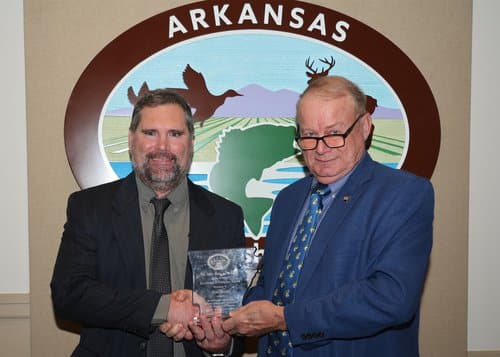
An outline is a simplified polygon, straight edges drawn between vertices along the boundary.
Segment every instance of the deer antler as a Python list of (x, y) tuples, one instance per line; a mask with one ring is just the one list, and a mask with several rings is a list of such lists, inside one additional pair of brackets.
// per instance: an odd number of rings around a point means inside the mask
[(334, 67), (335, 63), (336, 63), (333, 57), (332, 55), (329, 62), (326, 58), (322, 59), (319, 60), (325, 64), (329, 65), (329, 66), (326, 70), (322, 70), (321, 74), (322, 73), (328, 73), (330, 69)]
[(314, 59), (310, 64), (310, 57), (308, 57), (305, 62), (305, 64), (306, 68), (313, 72), (306, 72), (306, 75), (311, 78), (317, 73), (317, 69), (315, 69), (312, 67), (314, 64)]
[(311, 72), (307, 71), (306, 74), (310, 79), (307, 84), (309, 84), (314, 80), (324, 76), (327, 76), (329, 72), (334, 66), (336, 62), (335, 61), (332, 55), (329, 60), (325, 57), (326, 58), (320, 59), (320, 61), (329, 66), (326, 69), (322, 68), (321, 72), (318, 73), (318, 69), (313, 68), (314, 62), (314, 61), (311, 62), (309, 57), (306, 59), (305, 64), (306, 68), (310, 70)]

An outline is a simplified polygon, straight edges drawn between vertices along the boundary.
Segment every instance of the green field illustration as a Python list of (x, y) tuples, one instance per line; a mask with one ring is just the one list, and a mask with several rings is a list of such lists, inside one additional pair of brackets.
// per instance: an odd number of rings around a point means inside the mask
[[(235, 129), (243, 129), (264, 124), (276, 126), (294, 126), (296, 121), (292, 118), (247, 118), (225, 117), (214, 117), (206, 121), (201, 129), (199, 124), (195, 124), (195, 135), (194, 162), (215, 162), (217, 157), (216, 142), (222, 135), (224, 131)], [(375, 128), (371, 147), (369, 152), (373, 159), (379, 162), (393, 166), (401, 162), (406, 140), (405, 124), (402, 119), (373, 119)], [(129, 162), (128, 147), (128, 128), (131, 118), (124, 116), (105, 116), (102, 125), (102, 143), (106, 157), (109, 162)], [(293, 135), (290, 142), (292, 143)]]

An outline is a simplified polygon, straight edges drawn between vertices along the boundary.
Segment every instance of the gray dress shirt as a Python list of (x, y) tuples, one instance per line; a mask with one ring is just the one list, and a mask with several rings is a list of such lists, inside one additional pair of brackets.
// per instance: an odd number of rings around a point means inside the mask
[[(189, 242), (189, 200), (187, 180), (185, 177), (176, 188), (171, 192), (167, 196), (171, 203), (164, 215), (164, 221), (168, 236), (169, 242), (170, 271), (171, 277), (171, 284), (172, 292), (184, 288), (184, 283), (187, 260), (187, 253)], [(144, 184), (138, 176), (136, 175), (144, 244), (144, 248), (146, 279), (149, 288), (150, 255), (152, 231), (154, 216), (154, 206), (150, 201), (155, 195), (154, 191)], [(160, 300), (154, 315), (152, 323), (159, 324), (165, 321), (167, 316), (170, 299), (170, 295), (164, 295)], [(185, 353), (181, 342), (174, 343), (174, 356), (184, 357)]]

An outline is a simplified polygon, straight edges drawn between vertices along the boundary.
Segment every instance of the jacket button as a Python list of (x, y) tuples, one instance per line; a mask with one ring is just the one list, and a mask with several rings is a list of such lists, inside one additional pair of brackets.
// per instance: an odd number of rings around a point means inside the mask
[(145, 351), (147, 347), (147, 342), (142, 342), (139, 344), (139, 348), (141, 351)]

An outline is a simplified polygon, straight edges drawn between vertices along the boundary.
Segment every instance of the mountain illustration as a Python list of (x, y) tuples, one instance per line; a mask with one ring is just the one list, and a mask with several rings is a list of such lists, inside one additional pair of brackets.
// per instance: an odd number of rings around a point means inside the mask
[(231, 117), (235, 116), (244, 117), (295, 117), (295, 105), (299, 97), (299, 93), (285, 89), (274, 91), (269, 90), (257, 84), (252, 84), (239, 89), (238, 92), (243, 95), (241, 97), (233, 98), (231, 102), (226, 103), (215, 112), (215, 116), (226, 117)]
[[(300, 93), (291, 90), (285, 89), (274, 91), (265, 88), (257, 84), (252, 84), (237, 90), (242, 96), (231, 98), (231, 101), (227, 101), (216, 110), (213, 116), (216, 117), (277, 117), (275, 118), (286, 117), (291, 118), (295, 117), (295, 107)], [(400, 119), (403, 117), (400, 109), (378, 106), (372, 116), (376, 119)], [(115, 110), (106, 112), (107, 115), (116, 116), (130, 116), (132, 112), (132, 107), (126, 107)]]

